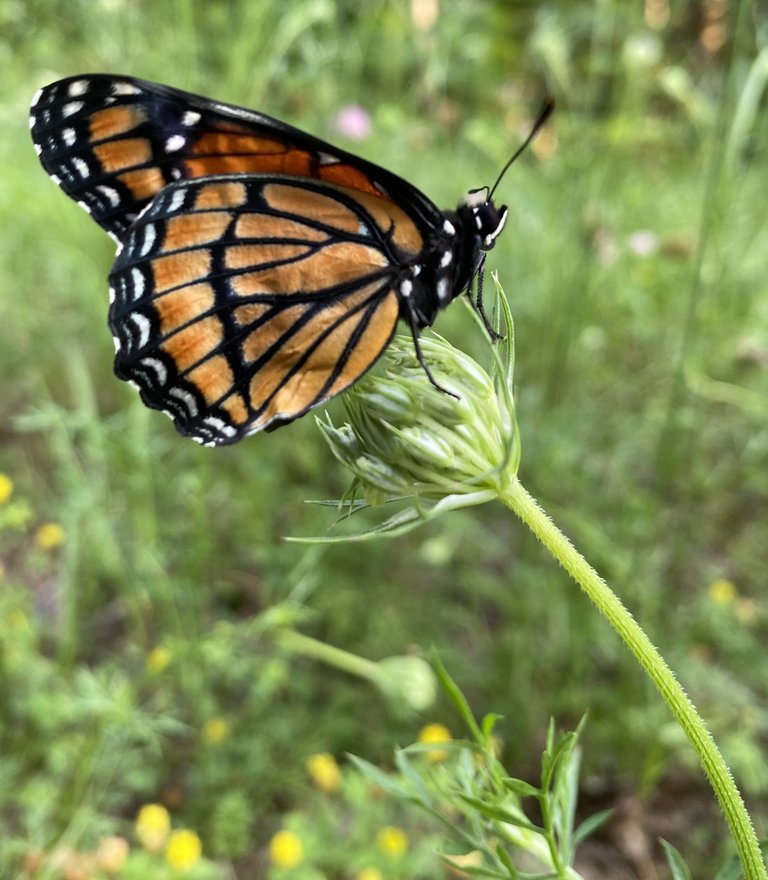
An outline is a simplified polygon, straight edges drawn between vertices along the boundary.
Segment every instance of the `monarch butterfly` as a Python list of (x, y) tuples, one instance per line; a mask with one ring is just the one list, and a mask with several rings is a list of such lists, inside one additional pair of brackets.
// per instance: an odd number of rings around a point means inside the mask
[[(71, 77), (44, 87), (34, 98), (30, 121), (32, 137), (42, 165), (52, 179), (116, 240), (118, 252), (110, 273), (109, 325), (116, 346), (115, 374), (137, 386), (144, 404), (168, 413), (181, 433), (207, 445), (230, 444), (260, 430), (286, 424), (346, 389), (371, 367), (389, 343), (399, 318), (410, 328), (420, 362), (432, 379), (418, 346), (418, 336), (453, 299), (472, 285), (506, 220), (507, 208), (493, 205), (493, 188), (470, 192), (454, 211), (442, 212), (418, 189), (389, 171), (264, 114), (131, 77), (95, 74)], [(540, 116), (521, 151), (549, 115), (549, 104)]]

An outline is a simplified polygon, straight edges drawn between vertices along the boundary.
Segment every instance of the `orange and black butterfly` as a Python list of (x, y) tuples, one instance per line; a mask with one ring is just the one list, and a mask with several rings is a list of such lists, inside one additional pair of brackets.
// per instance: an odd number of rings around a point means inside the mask
[(288, 423), (349, 387), (371, 367), (389, 343), (399, 318), (410, 328), (422, 366), (417, 335), (481, 273), (485, 256), (505, 223), (507, 208), (495, 208), (488, 188), (468, 194), (455, 211), (443, 213), (423, 193), (395, 174), (266, 115), (134, 78), (95, 73), (68, 78), (45, 87), (36, 95), (31, 112), (31, 133), (43, 167), (64, 192), (80, 204), (117, 242), (118, 252), (110, 274), (109, 324), (116, 346), (115, 373), (137, 386), (145, 405), (168, 413), (181, 433), (207, 445), (231, 444), (254, 432)]

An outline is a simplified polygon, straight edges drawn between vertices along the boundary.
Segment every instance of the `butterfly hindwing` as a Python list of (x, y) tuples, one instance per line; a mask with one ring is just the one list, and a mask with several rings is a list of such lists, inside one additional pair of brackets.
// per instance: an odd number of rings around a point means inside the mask
[(231, 173), (282, 174), (303, 179), (322, 180), (403, 204), (424, 230), (439, 222), (441, 214), (434, 204), (414, 187), (392, 173), (291, 126), (263, 114), (143, 80), (105, 74), (89, 74), (62, 80), (45, 87), (36, 96), (30, 119), (32, 137), (44, 167), (59, 186), (119, 242), (137, 215), (165, 187), (174, 181)]
[(146, 405), (168, 412), (181, 432), (210, 445), (230, 443), (258, 430), (288, 422), (344, 390), (371, 367), (391, 339), (400, 310), (396, 287), (404, 265), (411, 263), (425, 247), (420, 229), (404, 211), (381, 197), (319, 181), (287, 178), (281, 175), (227, 175), (176, 183), (165, 187), (132, 226), (111, 272), (110, 326), (117, 346), (115, 373), (137, 385)]

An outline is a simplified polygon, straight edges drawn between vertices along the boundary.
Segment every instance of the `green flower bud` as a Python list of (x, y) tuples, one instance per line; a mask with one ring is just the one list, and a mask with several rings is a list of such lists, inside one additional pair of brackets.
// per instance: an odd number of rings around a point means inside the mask
[(318, 421), (334, 455), (352, 472), (354, 479), (349, 496), (361, 495), (371, 505), (402, 496), (439, 503), (450, 498), (449, 508), (482, 501), (498, 495), (516, 474), (519, 458), (518, 432), (508, 377), (510, 364), (503, 364), (495, 351), (496, 369), (490, 375), (477, 362), (438, 336), (421, 338), (421, 352), (439, 388), (432, 383), (417, 358), (411, 338), (398, 338), (385, 355), (385, 371), (365, 377), (344, 396), (348, 422), (340, 427), (324, 421)]

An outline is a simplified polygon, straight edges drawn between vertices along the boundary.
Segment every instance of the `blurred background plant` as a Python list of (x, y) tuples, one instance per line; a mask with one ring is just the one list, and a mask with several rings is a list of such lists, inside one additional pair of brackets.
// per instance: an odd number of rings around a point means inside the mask
[[(516, 393), (524, 481), (627, 602), (683, 679), (730, 761), (762, 829), (768, 816), (766, 598), (768, 487), (768, 234), (764, 201), (768, 136), (765, 104), (767, 16), (756, 2), (694, 2), (419, 0), (149, 3), (144, 0), (0, 0), (0, 154), (2, 426), (0, 498), (0, 876), (56, 878), (109, 872), (94, 861), (105, 839), (127, 841), (126, 866), (143, 852), (133, 832), (137, 815), (149, 803), (168, 811), (170, 830), (193, 832), (202, 852), (182, 836), (183, 869), (158, 850), (151, 870), (197, 870), (244, 878), (280, 870), (311, 879), (310, 860), (279, 866), (274, 853), (297, 857), (289, 832), (309, 851), (297, 814), (311, 820), (317, 795), (305, 765), (312, 755), (353, 753), (374, 764), (389, 764), (393, 745), (411, 741), (428, 720), (456, 730), (455, 711), (444, 698), (411, 712), (364, 679), (275, 637), (296, 630), (364, 661), (420, 655), (433, 643), (479, 715), (496, 708), (508, 773), (535, 782), (550, 716), (567, 730), (590, 710), (583, 738), (581, 801), (586, 814), (613, 806), (613, 817), (579, 848), (584, 876), (652, 878), (664, 872), (661, 833), (706, 877), (723, 854), (724, 829), (685, 741), (610, 632), (528, 535), (491, 506), (454, 513), (392, 543), (302, 548), (280, 538), (325, 529), (328, 511), (301, 504), (304, 499), (338, 496), (344, 483), (311, 418), (221, 452), (188, 443), (112, 376), (105, 279), (114, 247), (85, 214), (56, 190), (37, 164), (25, 127), (30, 98), (39, 85), (76, 72), (106, 70), (141, 76), (260, 109), (336, 141), (400, 173), (448, 209), (470, 188), (492, 181), (548, 93), (558, 102), (555, 119), (502, 184), (511, 217), (491, 259), (512, 301), (516, 331)], [(446, 877), (440, 826), (403, 807), (383, 804), (362, 779), (343, 769), (351, 810), (325, 801), (383, 859), (377, 833), (392, 850), (407, 842), (408, 863), (338, 863), (329, 877)], [(440, 317), (438, 332), (472, 352), (483, 342), (458, 306)]]

